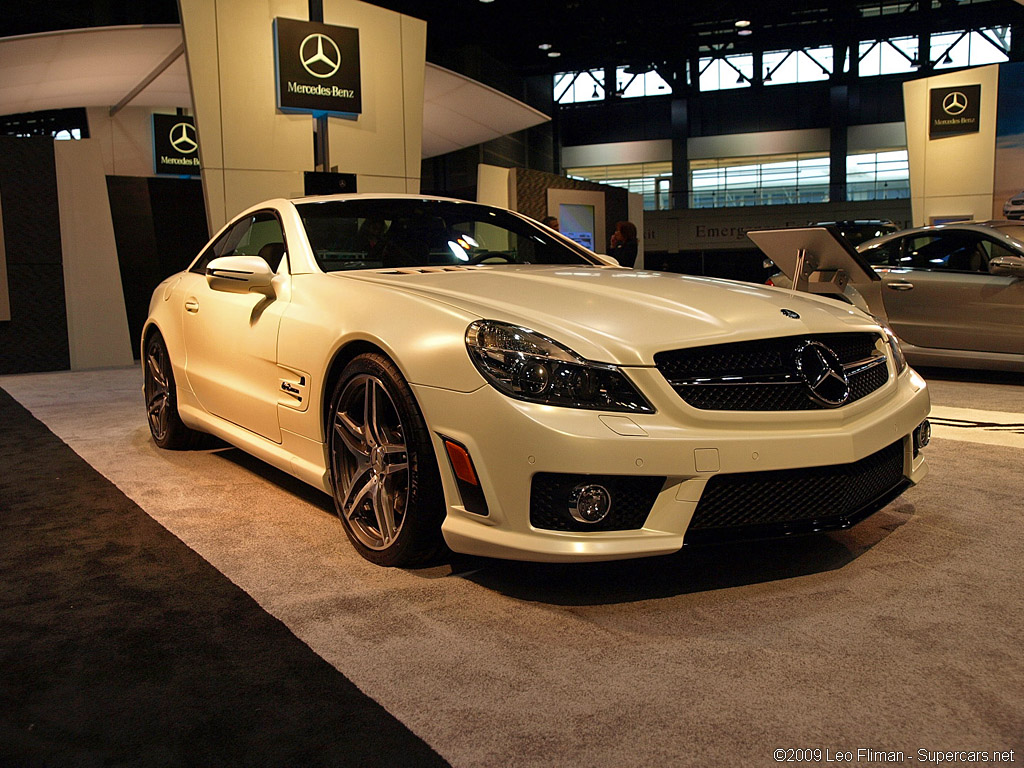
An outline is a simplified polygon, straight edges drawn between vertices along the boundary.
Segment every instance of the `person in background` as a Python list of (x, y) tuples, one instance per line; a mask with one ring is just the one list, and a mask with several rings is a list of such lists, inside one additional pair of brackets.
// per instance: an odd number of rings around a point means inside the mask
[(541, 218), (541, 223), (547, 226), (556, 231), (559, 231), (559, 223), (558, 218), (550, 215)]
[(611, 235), (609, 255), (617, 259), (620, 265), (632, 268), (636, 262), (638, 251), (637, 229), (633, 223), (628, 221), (621, 221), (617, 223), (615, 232)]

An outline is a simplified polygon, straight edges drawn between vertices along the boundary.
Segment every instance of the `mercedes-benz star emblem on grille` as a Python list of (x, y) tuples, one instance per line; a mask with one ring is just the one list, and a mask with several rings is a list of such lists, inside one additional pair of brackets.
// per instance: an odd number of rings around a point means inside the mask
[(797, 349), (795, 354), (797, 374), (802, 378), (809, 390), (811, 397), (822, 404), (831, 407), (841, 406), (851, 397), (849, 381), (841, 362), (833, 350), (820, 342), (808, 341)]
[(198, 147), (195, 132), (195, 127), (191, 124), (182, 122), (174, 125), (169, 132), (169, 140), (172, 147), (181, 154), (190, 154), (196, 151)]
[(945, 112), (950, 115), (959, 115), (968, 107), (968, 101), (966, 95), (959, 91), (955, 91), (946, 95), (942, 103), (942, 106)]
[(795, 319), (799, 319), (800, 315), (796, 312), (790, 309), (784, 309), (786, 308), (780, 310), (781, 314), (788, 318)]
[(300, 60), (304, 69), (312, 76), (323, 79), (333, 76), (340, 68), (342, 57), (338, 46), (329, 36), (319, 33), (314, 33), (306, 37), (300, 45)]

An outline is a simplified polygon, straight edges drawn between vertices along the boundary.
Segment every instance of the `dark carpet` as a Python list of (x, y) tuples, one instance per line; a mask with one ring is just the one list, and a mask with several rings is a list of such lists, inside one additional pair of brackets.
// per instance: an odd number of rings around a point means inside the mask
[(0, 767), (27, 766), (430, 766), (447, 764), (436, 752), (312, 651), (251, 598), (139, 508), (7, 394), (0, 389), (0, 745)]

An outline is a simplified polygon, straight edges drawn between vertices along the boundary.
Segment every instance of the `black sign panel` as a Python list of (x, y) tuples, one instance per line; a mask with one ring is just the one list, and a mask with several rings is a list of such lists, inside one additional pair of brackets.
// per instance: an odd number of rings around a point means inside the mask
[(317, 172), (305, 171), (304, 176), (304, 194), (309, 195), (325, 195), (343, 193), (356, 193), (357, 174), (330, 172)]
[(280, 109), (306, 112), (357, 115), (361, 113), (361, 95), (359, 37), (358, 29), (280, 18), (274, 20), (277, 89), (277, 104)]
[(154, 160), (155, 172), (159, 174), (190, 175), (198, 175), (200, 171), (200, 161), (198, 149), (198, 140), (193, 117), (163, 114), (153, 114)]
[(981, 86), (977, 84), (962, 86), (930, 89), (930, 122), (929, 135), (931, 139), (977, 132), (979, 128)]

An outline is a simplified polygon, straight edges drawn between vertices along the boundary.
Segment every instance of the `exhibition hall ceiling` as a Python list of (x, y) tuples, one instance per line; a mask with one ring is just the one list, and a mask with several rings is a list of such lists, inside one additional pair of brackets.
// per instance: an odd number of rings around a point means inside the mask
[[(787, 47), (815, 44), (876, 30), (881, 37), (910, 34), (929, 28), (966, 28), (974, 24), (1024, 23), (1024, 7), (1014, 0), (774, 0), (765, 3), (748, 0), (630, 0), (399, 0), (375, 0), (374, 4), (428, 21), (428, 60), (467, 72), (472, 68), (472, 57), (483, 55), (508, 65), (516, 74), (525, 75), (626, 64), (638, 67), (676, 62), (707, 47), (729, 46), (735, 51), (778, 44)], [(46, 3), (11, 3), (0, 19), (0, 36), (91, 26), (178, 23), (176, 0), (95, 0), (83, 2), (52, 0)], [(749, 26), (739, 28), (736, 22), (749, 22)]]

